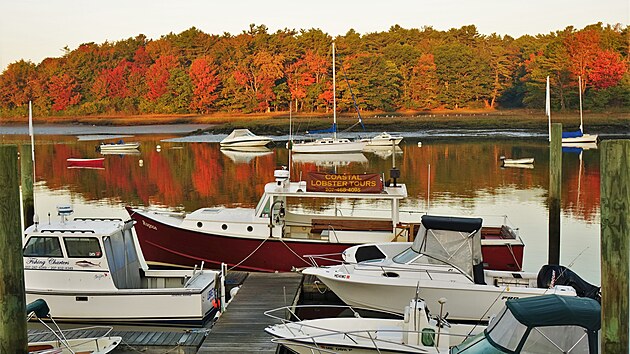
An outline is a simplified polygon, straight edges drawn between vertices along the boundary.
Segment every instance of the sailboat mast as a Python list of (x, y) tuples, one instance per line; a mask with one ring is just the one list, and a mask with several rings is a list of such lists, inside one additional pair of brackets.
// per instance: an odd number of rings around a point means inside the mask
[(582, 104), (582, 91), (581, 76), (579, 76), (579, 100), (580, 118), (580, 132), (583, 132), (583, 123)]
[(337, 141), (337, 134), (336, 113), (336, 80), (335, 59), (335, 45), (333, 41), (332, 46), (332, 57), (333, 79), (333, 139)]

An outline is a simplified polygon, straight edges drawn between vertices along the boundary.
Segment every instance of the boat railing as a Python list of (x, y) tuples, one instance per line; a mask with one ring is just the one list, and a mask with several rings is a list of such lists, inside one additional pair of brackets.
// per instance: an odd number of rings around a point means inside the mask
[(341, 253), (329, 253), (329, 254), (307, 255), (302, 256), (307, 259), (310, 264), (314, 267), (320, 267), (319, 263), (318, 265), (318, 260), (328, 263), (337, 264), (342, 264), (346, 263), (341, 259)]

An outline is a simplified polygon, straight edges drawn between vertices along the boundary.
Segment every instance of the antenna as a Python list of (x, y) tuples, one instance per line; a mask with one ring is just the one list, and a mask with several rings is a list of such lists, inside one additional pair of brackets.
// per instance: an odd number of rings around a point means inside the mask
[(431, 171), (431, 164), (428, 164), (428, 168), (427, 187), (427, 213), (429, 212), (430, 204), (430, 189)]

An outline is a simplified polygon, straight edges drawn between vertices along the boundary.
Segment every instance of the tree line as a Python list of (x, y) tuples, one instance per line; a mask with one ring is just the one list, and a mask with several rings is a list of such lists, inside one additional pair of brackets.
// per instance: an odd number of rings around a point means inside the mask
[(551, 78), (552, 106), (556, 109), (575, 109), (578, 105), (578, 76), (582, 78), (582, 91), (585, 109), (624, 109), (630, 105), (629, 44), (629, 26), (597, 23), (579, 30), (571, 27), (547, 34), (518, 37), (479, 34), (474, 24), (441, 32), (430, 27), (406, 29), (396, 25), (386, 31), (361, 35), (353, 30), (334, 38), (319, 29), (298, 30), (286, 29), (270, 33), (264, 25), (252, 25), (238, 35), (219, 35), (207, 34), (193, 27), (178, 34), (171, 33), (153, 41), (142, 35), (114, 42), (81, 44), (77, 49), (65, 48), (63, 57), (45, 59), (38, 64), (22, 60), (9, 64), (0, 76), (0, 117), (24, 116), (28, 100), (32, 101), (40, 116), (134, 114), (206, 114), (215, 112), (253, 113), (291, 110), (295, 112), (328, 112), (333, 105), (331, 42), (335, 41), (337, 55), (335, 59), (337, 75), (336, 90), (339, 111), (353, 111), (356, 105), (360, 110), (388, 112), (410, 110), (503, 108), (544, 108), (546, 76)]

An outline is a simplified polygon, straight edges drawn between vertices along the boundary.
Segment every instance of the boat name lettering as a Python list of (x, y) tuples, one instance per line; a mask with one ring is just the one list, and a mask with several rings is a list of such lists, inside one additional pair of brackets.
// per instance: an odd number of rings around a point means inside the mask
[(55, 269), (74, 269), (70, 265), (68, 261), (60, 259), (53, 258), (49, 258), (45, 260), (40, 258), (30, 257), (25, 259), (25, 267), (28, 269), (44, 268)]
[(504, 296), (503, 295), (502, 300), (506, 300), (519, 299), (519, 297), (517, 296)]
[(143, 225), (147, 227), (148, 228), (152, 229), (157, 230), (157, 227), (153, 225), (146, 222), (147, 221), (142, 220)]
[(334, 276), (335, 278), (348, 279), (350, 278), (350, 275), (342, 274), (334, 274)]
[(382, 181), (379, 174), (334, 174), (314, 172), (309, 172), (306, 179), (308, 191), (317, 192), (355, 193), (378, 193), (382, 191), (383, 187)]

